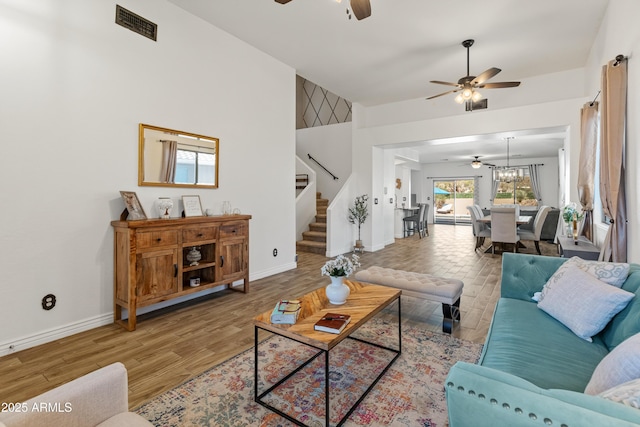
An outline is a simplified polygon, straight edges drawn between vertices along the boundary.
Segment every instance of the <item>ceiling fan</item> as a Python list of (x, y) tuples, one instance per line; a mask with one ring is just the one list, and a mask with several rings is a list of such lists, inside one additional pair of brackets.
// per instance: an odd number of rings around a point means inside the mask
[(455, 98), (456, 102), (461, 103), (468, 101), (479, 101), (483, 96), (475, 89), (484, 88), (488, 89), (497, 88), (507, 88), (520, 86), (520, 82), (505, 82), (487, 83), (485, 82), (499, 73), (501, 69), (493, 67), (476, 76), (470, 75), (469, 66), (469, 49), (474, 43), (474, 39), (469, 39), (462, 42), (462, 46), (467, 49), (467, 75), (459, 79), (457, 83), (433, 80), (430, 82), (432, 83), (450, 86), (454, 86), (456, 88), (427, 98), (425, 99), (433, 99), (451, 93), (455, 93), (461, 91)]
[(480, 160), (478, 159), (482, 156), (474, 156), (474, 160), (469, 164), (475, 169), (478, 169), (484, 165), (485, 166), (495, 167), (496, 165), (489, 163), (484, 163)]
[[(361, 20), (370, 16), (371, 12), (370, 0), (350, 0), (350, 5), (354, 15), (355, 15), (357, 20)], [(280, 4), (286, 4), (292, 0), (274, 0)], [(335, 0), (340, 3), (343, 0)], [(349, 17), (350, 20), (350, 14)]]

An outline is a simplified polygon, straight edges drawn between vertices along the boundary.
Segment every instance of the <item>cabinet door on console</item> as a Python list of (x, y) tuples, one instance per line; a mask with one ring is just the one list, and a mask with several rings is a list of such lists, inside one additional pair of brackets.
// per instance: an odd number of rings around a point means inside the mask
[(242, 279), (246, 279), (245, 275), (248, 269), (248, 228), (246, 222), (229, 222), (220, 226), (218, 247), (219, 249), (219, 256), (218, 260), (219, 264), (217, 281), (232, 281)]
[(178, 258), (176, 249), (167, 249), (153, 252), (145, 252), (137, 254), (136, 258), (137, 296), (139, 301), (157, 298), (164, 296), (169, 295), (178, 291), (177, 262)]

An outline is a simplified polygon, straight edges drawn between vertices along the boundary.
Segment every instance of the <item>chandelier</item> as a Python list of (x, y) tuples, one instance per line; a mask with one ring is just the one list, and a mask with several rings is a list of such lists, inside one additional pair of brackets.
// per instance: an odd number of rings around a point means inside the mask
[(509, 141), (514, 137), (506, 137), (507, 145), (507, 167), (495, 167), (493, 172), (494, 180), (506, 183), (521, 182), (524, 178), (524, 172), (522, 168), (512, 167), (509, 166)]

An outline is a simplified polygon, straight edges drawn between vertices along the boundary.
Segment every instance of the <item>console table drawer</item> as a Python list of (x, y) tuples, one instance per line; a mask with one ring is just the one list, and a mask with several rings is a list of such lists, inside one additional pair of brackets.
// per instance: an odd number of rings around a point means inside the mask
[(240, 236), (245, 236), (247, 233), (247, 228), (246, 223), (241, 223), (236, 223), (224, 224), (220, 226), (219, 238), (224, 238)]
[(217, 236), (218, 227), (204, 226), (206, 227), (199, 227), (187, 228), (183, 229), (182, 234), (183, 243), (195, 242), (199, 241), (208, 240), (216, 240)]
[(176, 230), (157, 230), (155, 231), (145, 231), (137, 233), (137, 248), (142, 249), (160, 247), (171, 245), (176, 245), (178, 241), (178, 234)]

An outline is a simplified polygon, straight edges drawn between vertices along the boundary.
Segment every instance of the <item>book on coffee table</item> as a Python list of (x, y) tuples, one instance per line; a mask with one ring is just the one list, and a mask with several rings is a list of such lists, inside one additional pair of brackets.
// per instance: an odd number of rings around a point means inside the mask
[(278, 324), (295, 324), (297, 320), (301, 307), (301, 300), (280, 300), (276, 305), (271, 315), (271, 323)]
[(350, 315), (339, 314), (333, 313), (327, 313), (314, 325), (314, 329), (318, 331), (329, 332), (329, 333), (338, 334), (345, 328), (350, 321)]

